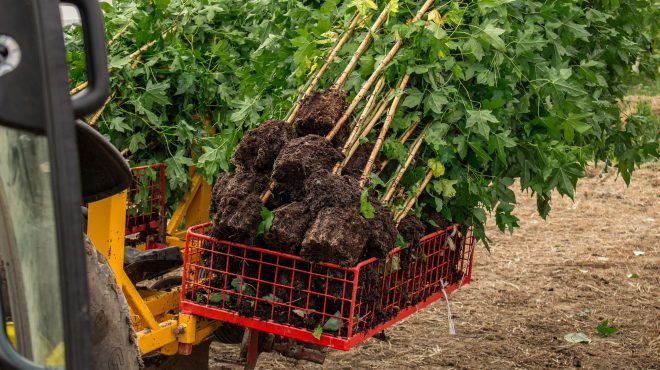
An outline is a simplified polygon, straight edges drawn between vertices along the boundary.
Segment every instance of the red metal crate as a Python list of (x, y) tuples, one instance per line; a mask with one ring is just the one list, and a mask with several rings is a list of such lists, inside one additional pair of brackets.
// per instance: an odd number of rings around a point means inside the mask
[(474, 246), (474, 238), (470, 229), (455, 225), (423, 237), (418, 246), (393, 249), (385, 259), (370, 258), (351, 268), (325, 263), (308, 263), (300, 257), (266, 249), (217, 240), (203, 234), (211, 223), (190, 228), (187, 234), (180, 308), (182, 312), (225, 321), (271, 333), (339, 349), (346, 350), (417, 311), (470, 281)]
[(129, 235), (141, 233), (140, 238), (141, 241), (147, 241), (155, 238), (161, 242), (164, 236), (165, 212), (165, 166), (161, 163), (132, 168), (133, 177), (133, 181), (127, 195), (126, 220), (126, 235)]

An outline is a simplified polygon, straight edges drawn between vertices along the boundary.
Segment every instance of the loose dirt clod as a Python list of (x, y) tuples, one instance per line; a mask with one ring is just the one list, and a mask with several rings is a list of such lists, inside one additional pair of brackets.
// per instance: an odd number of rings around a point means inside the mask
[(272, 224), (269, 231), (265, 233), (263, 238), (268, 248), (290, 254), (297, 254), (306, 231), (313, 217), (305, 204), (301, 202), (295, 202), (283, 206), (273, 211), (274, 216)]
[(274, 162), (280, 151), (288, 141), (292, 139), (293, 135), (292, 128), (287, 122), (278, 120), (268, 120), (251, 130), (247, 131), (237, 146), (232, 159), (232, 163), (242, 170), (257, 172), (270, 172)]
[(340, 153), (329, 141), (322, 137), (317, 135), (307, 135), (307, 136), (291, 140), (284, 147), (275, 161), (271, 178), (277, 182), (277, 186), (274, 193), (283, 196), (288, 195), (289, 200), (296, 201), (301, 200), (304, 196), (304, 182), (311, 175), (320, 171), (329, 171), (341, 157)]
[[(347, 109), (348, 105), (345, 92), (340, 90), (327, 90), (323, 92), (315, 92), (304, 98), (300, 104), (300, 110), (294, 124), (295, 126), (297, 135), (301, 137), (312, 134), (322, 136), (327, 135), (333, 128), (335, 124)], [(348, 129), (345, 125), (332, 141), (336, 144), (343, 143), (348, 136)]]
[(360, 197), (360, 189), (356, 180), (350, 177), (345, 176), (335, 175), (327, 171), (321, 171), (314, 174), (308, 178), (304, 185), (306, 195), (304, 200), (313, 215), (315, 215), (322, 209), (328, 207), (344, 207), (357, 209)]
[(334, 263), (344, 266), (353, 266), (358, 263), (363, 253), (368, 236), (365, 232), (366, 226), (365, 219), (359, 214), (355, 208), (347, 208), (329, 207), (321, 210), (305, 235), (302, 245), (301, 256), (306, 259), (313, 262), (327, 262)]
[(367, 220), (369, 237), (367, 243), (364, 256), (368, 258), (372, 257), (383, 258), (395, 247), (397, 232), (396, 226), (393, 220), (393, 215), (389, 210), (382, 206), (378, 199), (372, 198), (370, 201), (375, 210), (375, 214), (373, 218)]

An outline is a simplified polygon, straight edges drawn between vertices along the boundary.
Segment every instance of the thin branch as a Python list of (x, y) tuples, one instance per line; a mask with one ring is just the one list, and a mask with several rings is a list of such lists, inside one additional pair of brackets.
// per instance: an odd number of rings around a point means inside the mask
[(364, 187), (377, 157), (390, 125), (393, 119), (404, 89), (405, 89), (410, 78), (410, 74), (403, 75), (403, 77), (398, 87), (399, 93), (392, 101), (388, 113), (375, 144), (368, 161), (364, 169), (359, 183), (361, 187)]
[(419, 188), (413, 196), (411, 196), (405, 204), (404, 208), (399, 212), (395, 218), (397, 228), (400, 223), (402, 219), (406, 217), (416, 202), (423, 191), (430, 181), (433, 176), (433, 171), (429, 169)]
[(385, 203), (389, 203), (392, 198), (398, 185), (406, 171), (412, 162), (420, 147), (422, 143), (430, 125), (427, 125), (423, 130), (419, 137), (415, 141), (412, 145), (407, 157), (403, 164), (398, 167), (396, 172), (391, 182), (388, 187), (384, 196), (382, 200), (384, 204)]

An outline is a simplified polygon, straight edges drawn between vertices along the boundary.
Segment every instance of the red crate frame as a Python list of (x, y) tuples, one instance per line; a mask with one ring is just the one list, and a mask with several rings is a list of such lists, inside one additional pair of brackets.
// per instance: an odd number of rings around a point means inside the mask
[[(383, 259), (371, 258), (350, 268), (327, 263), (308, 263), (298, 256), (246, 245), (215, 239), (203, 234), (211, 223), (190, 227), (187, 234), (180, 305), (181, 312), (229, 322), (270, 333), (342, 350), (348, 349), (470, 282), (475, 240), (471, 229), (454, 225), (423, 237), (419, 246), (405, 249), (395, 248)], [(293, 321), (292, 312), (297, 309), (305, 310), (306, 314), (320, 316), (323, 323), (334, 318), (339, 329), (332, 333), (324, 331), (318, 340), (313, 334), (313, 330)], [(379, 302), (366, 302), (362, 299), (369, 296), (372, 285), (360, 285), (360, 277), (375, 267), (378, 272), (381, 287), (375, 287), (374, 292), (380, 293)], [(306, 294), (306, 306), (292, 300), (296, 282), (295, 273), (301, 274), (308, 287), (303, 289), (301, 297)], [(235, 298), (238, 306), (243, 298), (245, 303), (252, 302), (254, 316), (241, 315), (236, 307), (228, 307), (227, 302)], [(309, 305), (312, 296), (323, 298), (323, 310), (311, 309)], [(289, 285), (278, 281), (278, 269), (291, 272)], [(274, 320), (276, 314), (275, 307), (287, 311), (287, 319), (283, 322)], [(325, 279), (325, 291), (312, 289), (313, 279)], [(257, 317), (258, 306), (270, 307), (270, 318)], [(411, 258), (408, 269), (396, 268), (393, 261)], [(221, 288), (211, 286), (205, 274), (224, 281)], [(340, 301), (338, 314), (328, 314), (329, 302)], [(246, 263), (258, 267), (257, 277), (246, 275)], [(341, 285), (341, 293), (333, 295), (327, 291), (333, 282)], [(220, 306), (208, 304), (212, 293), (220, 293)], [(289, 302), (279, 301), (278, 288), (289, 292)], [(229, 268), (231, 260), (241, 261), (240, 273)], [(262, 271), (275, 268), (274, 278), (262, 277)], [(213, 263), (214, 257), (227, 267), (219, 270)], [(252, 282), (253, 295), (243, 292), (248, 290), (244, 282)], [(376, 319), (376, 313), (391, 313), (386, 319)], [(201, 298), (208, 303), (198, 302), (193, 298), (197, 292), (201, 292)], [(232, 275), (240, 288), (229, 286)], [(270, 292), (272, 287), (271, 299), (264, 299), (263, 292)], [(452, 264), (455, 268), (456, 276), (449, 274)], [(452, 253), (451, 244), (459, 245)], [(205, 261), (210, 261), (210, 266), (204, 266)], [(455, 280), (446, 285), (448, 278)]]
[[(164, 225), (165, 215), (165, 165), (161, 163), (156, 163), (132, 168), (133, 180), (127, 194), (126, 221), (126, 235), (134, 234), (146, 231), (157, 235), (162, 234)], [(131, 215), (131, 209), (136, 206), (133, 202), (138, 193), (140, 188), (140, 184), (143, 179), (147, 179), (148, 183), (147, 187), (149, 195), (149, 210), (145, 212), (141, 212)], [(155, 180), (148, 179), (148, 173), (149, 169), (155, 169), (157, 173)]]

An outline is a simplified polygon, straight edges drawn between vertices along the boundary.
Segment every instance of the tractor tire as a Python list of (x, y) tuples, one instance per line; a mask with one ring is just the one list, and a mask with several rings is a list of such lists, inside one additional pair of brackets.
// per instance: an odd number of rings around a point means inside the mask
[(92, 350), (94, 364), (93, 369), (102, 370), (139, 370), (142, 366), (142, 362), (135, 332), (132, 326), (127, 302), (105, 257), (96, 250), (89, 238), (85, 237), (86, 264), (89, 289), (90, 305), (89, 309), (92, 328)]

